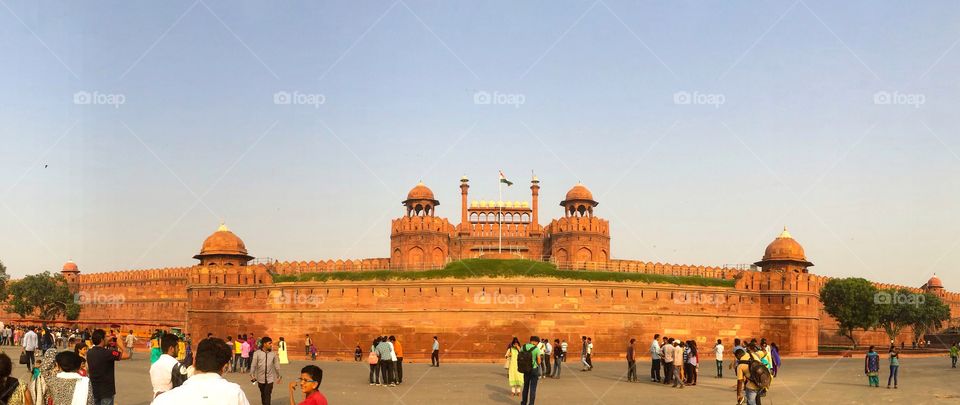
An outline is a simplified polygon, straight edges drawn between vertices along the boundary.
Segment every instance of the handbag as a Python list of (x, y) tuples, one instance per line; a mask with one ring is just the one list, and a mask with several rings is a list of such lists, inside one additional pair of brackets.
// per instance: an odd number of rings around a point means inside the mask
[(25, 352), (21, 352), (19, 359), (19, 364), (23, 365), (27, 365), (28, 363), (28, 357)]

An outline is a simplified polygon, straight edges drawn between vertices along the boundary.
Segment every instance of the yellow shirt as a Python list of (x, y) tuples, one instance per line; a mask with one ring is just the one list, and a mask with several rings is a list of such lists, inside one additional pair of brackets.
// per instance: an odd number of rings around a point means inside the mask
[(242, 343), (235, 341), (234, 344), (235, 352), (233, 353), (238, 354), (242, 354)]
[[(737, 381), (744, 381), (744, 387), (753, 391), (758, 391), (759, 387), (749, 380), (747, 377), (749, 374), (749, 364), (745, 363), (738, 363), (736, 370)], [(739, 359), (745, 361), (750, 359), (750, 355), (745, 355)]]

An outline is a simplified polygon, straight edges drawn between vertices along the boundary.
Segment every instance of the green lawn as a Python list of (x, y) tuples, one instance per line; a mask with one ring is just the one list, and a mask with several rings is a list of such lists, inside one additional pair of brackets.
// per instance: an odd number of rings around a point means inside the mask
[(422, 280), (452, 278), (459, 279), (482, 278), (547, 278), (573, 280), (594, 281), (634, 282), (726, 287), (733, 287), (736, 281), (695, 276), (677, 276), (621, 272), (570, 270), (559, 270), (551, 263), (518, 259), (505, 260), (487, 259), (468, 259), (450, 263), (442, 269), (418, 271), (385, 270), (306, 273), (298, 275), (272, 275), (275, 283), (306, 281), (358, 281), (381, 280)]

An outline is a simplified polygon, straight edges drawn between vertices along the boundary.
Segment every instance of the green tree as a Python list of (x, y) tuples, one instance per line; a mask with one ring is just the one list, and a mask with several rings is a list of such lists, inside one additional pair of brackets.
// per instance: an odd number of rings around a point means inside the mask
[(19, 315), (23, 318), (29, 315), (35, 315), (42, 320), (54, 320), (62, 315), (69, 320), (74, 320), (78, 318), (81, 306), (76, 302), (74, 295), (70, 291), (66, 281), (62, 275), (53, 276), (48, 271), (34, 275), (29, 275), (10, 284), (8, 292), (9, 293), (6, 310)]
[(855, 349), (857, 346), (857, 342), (852, 333), (858, 329), (866, 331), (877, 327), (879, 320), (878, 304), (876, 303), (878, 290), (873, 284), (862, 278), (846, 278), (842, 279), (832, 279), (825, 284), (820, 292), (820, 300), (826, 312), (838, 322), (838, 334), (851, 340)]
[(917, 307), (912, 300), (902, 299), (906, 297), (913, 297), (914, 293), (906, 289), (897, 289), (891, 288), (878, 291), (874, 302), (877, 304), (879, 325), (887, 335), (892, 343), (902, 330), (913, 323), (916, 317)]
[[(6, 288), (9, 280), (9, 276), (6, 271), (7, 269), (1, 260), (0, 263), (0, 297), (6, 297)], [(2, 298), (0, 298), (0, 301), (2, 301)]]
[(944, 303), (938, 296), (930, 293), (925, 293), (921, 296), (923, 300), (918, 300), (912, 324), (915, 341), (920, 340), (928, 331), (941, 329), (943, 321), (950, 320), (951, 312), (949, 306)]

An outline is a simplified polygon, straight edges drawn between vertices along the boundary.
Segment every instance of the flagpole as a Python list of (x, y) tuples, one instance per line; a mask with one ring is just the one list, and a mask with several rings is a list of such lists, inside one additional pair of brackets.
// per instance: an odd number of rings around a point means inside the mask
[(498, 254), (502, 253), (502, 204), (503, 206), (502, 197), (502, 186), (503, 182), (498, 179), (498, 207), (499, 211), (498, 216)]

